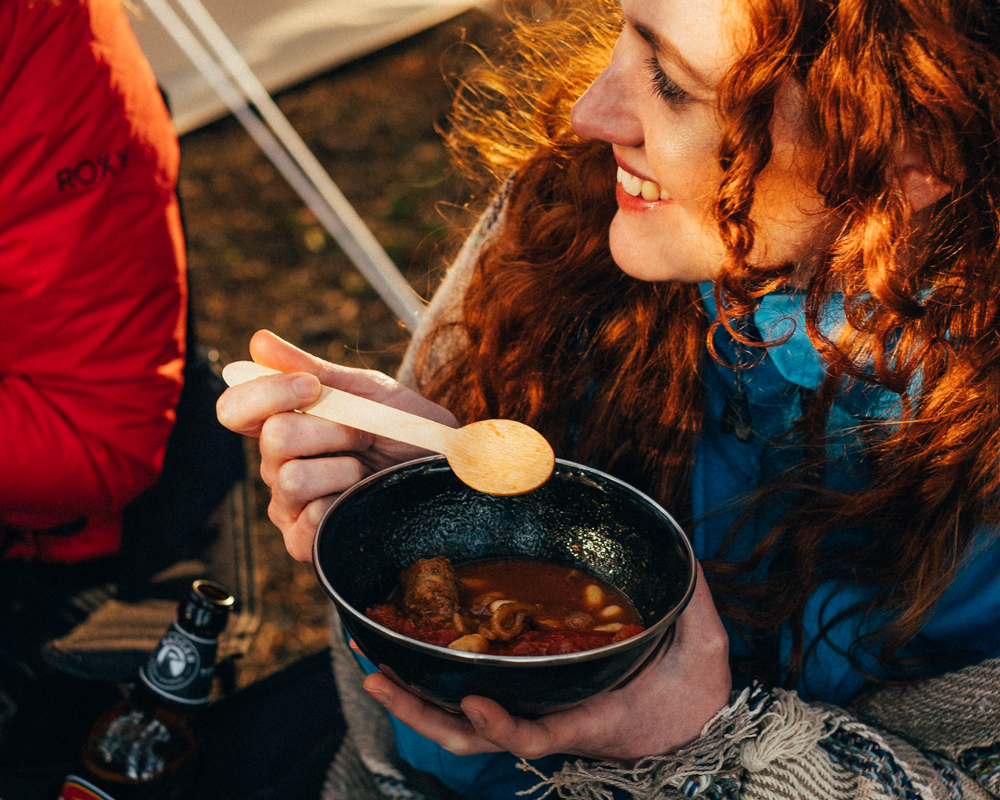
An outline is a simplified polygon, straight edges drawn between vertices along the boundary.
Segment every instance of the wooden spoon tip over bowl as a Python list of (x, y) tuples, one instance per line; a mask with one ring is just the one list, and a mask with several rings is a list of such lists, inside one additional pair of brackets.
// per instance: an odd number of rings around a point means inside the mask
[(449, 448), (445, 454), (452, 469), (458, 478), (475, 490), (497, 495), (515, 495), (532, 491), (546, 482), (554, 471), (555, 459), (551, 445), (539, 432), (522, 423), (505, 419), (492, 419), (469, 424), (455, 431), (463, 438), (463, 447)]

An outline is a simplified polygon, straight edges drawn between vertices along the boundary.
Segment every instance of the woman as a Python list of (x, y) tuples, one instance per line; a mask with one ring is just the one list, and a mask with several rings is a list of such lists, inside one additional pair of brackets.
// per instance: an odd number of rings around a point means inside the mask
[[(369, 472), (418, 454), (400, 445), (288, 412), (315, 399), (323, 382), (452, 424), (492, 416), (519, 418), (543, 431), (561, 456), (596, 465), (647, 491), (685, 520), (705, 571), (669, 650), (625, 688), (537, 721), (514, 719), (485, 698), (465, 698), (462, 717), (428, 706), (373, 671), (364, 689), (390, 712), (403, 758), (471, 797), (509, 797), (540, 782), (568, 797), (682, 794), (844, 796), (866, 793), (954, 796), (998, 789), (994, 743), (999, 720), (992, 661), (1000, 655), (1000, 547), (996, 544), (1000, 368), (997, 313), (1000, 96), (995, 85), (1000, 50), (993, 4), (964, 0), (622, 0), (620, 30), (609, 61), (593, 24), (582, 39), (547, 33), (540, 40), (569, 42), (573, 60), (538, 57), (557, 85), (534, 90), (528, 147), (516, 155), (493, 116), (469, 135), (470, 115), (460, 116), (471, 145), (514, 174), (454, 265), (421, 325), (399, 377), (421, 396), (383, 377), (325, 365), (264, 332), (250, 344), (255, 360), (290, 373), (230, 390), (218, 406), (225, 425), (261, 438), (262, 475), (273, 491), (270, 512), (293, 556), (307, 561), (317, 521), (336, 495)], [(853, 705), (856, 712), (908, 739), (904, 741), (826, 704)], [(971, 696), (982, 713), (947, 714), (953, 698)], [(604, 52), (604, 68), (581, 96), (592, 62)], [(605, 9), (605, 35), (618, 17)]]

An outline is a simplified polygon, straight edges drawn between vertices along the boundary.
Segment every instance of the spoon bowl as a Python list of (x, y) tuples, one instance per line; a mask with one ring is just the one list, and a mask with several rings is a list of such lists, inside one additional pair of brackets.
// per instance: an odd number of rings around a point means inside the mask
[(472, 488), (482, 492), (505, 495), (518, 494), (535, 489), (549, 479), (554, 469), (554, 455), (551, 447), (541, 434), (524, 424), (508, 419), (493, 419), (475, 422), (452, 431), (452, 440), (447, 451), (442, 450), (452, 470), (461, 481)]
[[(509, 495), (523, 494), (539, 487), (552, 475), (555, 464), (554, 452), (545, 438), (530, 426), (508, 419), (478, 421), (457, 429), (339, 390), (324, 386), (319, 400), (298, 410), (302, 412), (444, 455), (455, 475), (469, 487), (488, 494)], [(223, 368), (223, 377), (229, 387), (280, 371), (249, 361), (236, 361)]]

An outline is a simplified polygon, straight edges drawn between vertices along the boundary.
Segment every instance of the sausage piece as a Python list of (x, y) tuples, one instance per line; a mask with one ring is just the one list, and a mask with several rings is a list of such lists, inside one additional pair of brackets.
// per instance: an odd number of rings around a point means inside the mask
[(403, 605), (406, 613), (413, 621), (426, 620), (445, 626), (451, 626), (454, 616), (459, 610), (460, 593), (458, 579), (448, 558), (438, 557), (419, 559), (402, 572), (401, 579), (403, 590)]

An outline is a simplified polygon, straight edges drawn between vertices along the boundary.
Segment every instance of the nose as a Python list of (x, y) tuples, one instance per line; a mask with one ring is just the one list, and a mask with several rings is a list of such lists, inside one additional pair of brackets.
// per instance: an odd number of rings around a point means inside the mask
[(633, 111), (632, 99), (635, 88), (626, 77), (621, 58), (616, 54), (609, 65), (600, 74), (571, 109), (570, 122), (575, 132), (583, 138), (601, 140), (621, 146), (636, 147), (642, 145), (644, 137), (640, 121)]

